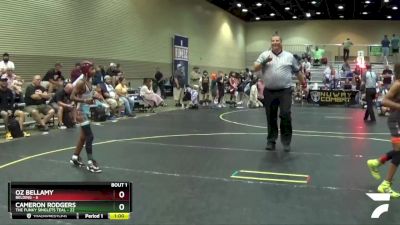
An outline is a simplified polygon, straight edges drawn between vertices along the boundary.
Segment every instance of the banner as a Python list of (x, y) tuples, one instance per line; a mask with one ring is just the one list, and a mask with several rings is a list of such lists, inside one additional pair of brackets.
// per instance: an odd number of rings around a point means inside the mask
[(174, 74), (177, 69), (181, 70), (184, 76), (186, 86), (188, 83), (188, 75), (189, 69), (188, 71), (189, 63), (189, 53), (188, 38), (186, 37), (175, 35), (173, 39), (173, 69), (172, 74)]
[(316, 104), (323, 105), (354, 105), (358, 103), (359, 102), (355, 99), (358, 93), (358, 91), (354, 91), (350, 90), (349, 91), (339, 90), (310, 90), (309, 96), (311, 101), (312, 102)]

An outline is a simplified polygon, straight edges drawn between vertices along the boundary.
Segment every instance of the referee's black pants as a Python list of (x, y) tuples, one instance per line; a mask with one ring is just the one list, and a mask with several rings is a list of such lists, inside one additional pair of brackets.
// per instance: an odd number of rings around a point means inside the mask
[(374, 88), (366, 88), (366, 98), (367, 108), (365, 112), (364, 118), (365, 122), (368, 118), (369, 116), (371, 119), (371, 121), (375, 121), (376, 120), (373, 107), (374, 109), (373, 100), (375, 99), (376, 93), (376, 89)]
[(278, 137), (278, 122), (277, 124), (278, 116), (278, 107), (280, 110), (279, 115), (280, 119), (281, 143), (285, 146), (289, 146), (291, 142), (292, 136), (291, 106), (292, 104), (292, 90), (291, 88), (276, 90), (271, 90), (264, 88), (264, 104), (266, 111), (267, 120), (268, 126), (268, 134), (267, 139), (268, 143), (272, 143), (275, 144)]

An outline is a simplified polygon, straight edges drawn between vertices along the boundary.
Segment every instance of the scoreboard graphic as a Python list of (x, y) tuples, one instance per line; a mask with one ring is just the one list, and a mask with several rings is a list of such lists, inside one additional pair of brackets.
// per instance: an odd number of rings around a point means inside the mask
[(128, 220), (132, 211), (132, 186), (131, 182), (10, 182), (8, 185), (8, 210), (12, 219), (80, 219), (97, 220), (101, 219), (118, 220)]

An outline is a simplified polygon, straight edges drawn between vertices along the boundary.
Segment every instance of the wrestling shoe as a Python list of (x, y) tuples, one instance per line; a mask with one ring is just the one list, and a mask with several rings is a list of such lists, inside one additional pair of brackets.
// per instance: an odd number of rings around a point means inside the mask
[(391, 198), (398, 198), (400, 197), (400, 193), (394, 191), (391, 187), (391, 183), (385, 180), (379, 185), (379, 186), (377, 190), (380, 193), (390, 193)]
[(102, 171), (97, 164), (98, 163), (94, 160), (90, 160), (88, 161), (87, 170), (89, 170), (89, 171), (94, 173), (98, 173), (102, 172)]
[(381, 176), (378, 169), (381, 164), (378, 159), (370, 159), (372, 160), (368, 160), (367, 163), (368, 166), (371, 174), (376, 180), (380, 180), (381, 178)]
[(24, 137), (30, 137), (32, 135), (29, 133), (24, 131), (24, 133), (23, 131)]
[(81, 157), (77, 155), (73, 155), (70, 161), (70, 162), (73, 166), (80, 167), (86, 166), (85, 165), (82, 161)]

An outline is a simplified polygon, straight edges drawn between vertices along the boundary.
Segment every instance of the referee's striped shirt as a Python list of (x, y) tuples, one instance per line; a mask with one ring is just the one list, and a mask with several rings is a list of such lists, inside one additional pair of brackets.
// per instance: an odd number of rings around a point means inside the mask
[(266, 61), (268, 57), (272, 57), (272, 61), (266, 64), (262, 71), (262, 78), (264, 82), (267, 89), (274, 90), (285, 89), (291, 87), (292, 79), (292, 75), (294, 74), (298, 77), (300, 69), (300, 64), (294, 57), (291, 53), (284, 51), (277, 55), (276, 55), (271, 51), (269, 50), (262, 53), (257, 59), (256, 63), (261, 64)]

